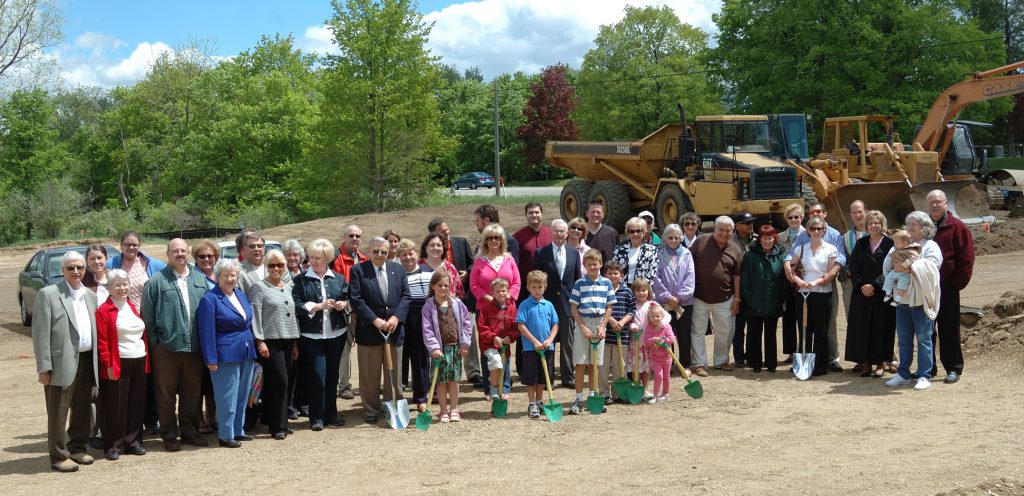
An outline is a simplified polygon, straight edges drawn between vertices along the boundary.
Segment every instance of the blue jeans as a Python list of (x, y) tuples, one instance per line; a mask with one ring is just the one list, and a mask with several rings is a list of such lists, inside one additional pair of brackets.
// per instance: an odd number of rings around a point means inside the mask
[(246, 360), (239, 362), (219, 363), (217, 370), (210, 373), (215, 396), (218, 436), (221, 440), (231, 440), (238, 436), (244, 435), (243, 424), (247, 402), (252, 382), (253, 360)]
[(898, 375), (904, 379), (911, 379), (910, 366), (913, 362), (914, 352), (914, 339), (917, 338), (917, 352), (918, 360), (917, 377), (931, 378), (933, 365), (933, 351), (932, 334), (934, 326), (934, 321), (928, 318), (922, 306), (912, 307), (900, 304), (896, 309), (896, 331), (898, 342), (899, 358)]
[(344, 335), (329, 339), (313, 339), (305, 337), (300, 337), (299, 342), (301, 359), (306, 363), (308, 375), (306, 382), (308, 387), (309, 417), (311, 423), (318, 421), (323, 422), (332, 422), (338, 418), (336, 393), (339, 380), (339, 367), (343, 350), (347, 343), (347, 336)]

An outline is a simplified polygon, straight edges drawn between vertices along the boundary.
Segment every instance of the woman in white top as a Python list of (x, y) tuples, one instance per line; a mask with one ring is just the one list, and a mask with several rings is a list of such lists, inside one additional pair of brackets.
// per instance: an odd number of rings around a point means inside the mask
[(98, 368), (100, 376), (99, 391), (103, 414), (101, 418), (105, 456), (109, 460), (117, 460), (122, 453), (142, 455), (147, 451), (142, 447), (143, 435), (143, 421), (146, 397), (146, 375), (149, 371), (149, 366), (144, 323), (134, 305), (128, 301), (129, 279), (127, 272), (114, 268), (107, 275), (109, 296), (96, 311)]
[(689, 212), (684, 214), (681, 220), (682, 229), (683, 229), (682, 245), (688, 249), (690, 248), (700, 235), (700, 230), (702, 222), (700, 216), (693, 212)]
[(106, 301), (109, 294), (107, 286), (108, 282), (108, 270), (106, 266), (108, 255), (105, 246), (101, 244), (92, 244), (88, 246), (85, 256), (87, 270), (82, 279), (82, 284), (96, 293), (97, 301), (101, 304)]
[[(411, 301), (405, 324), (406, 335), (403, 348), (403, 376), (408, 370), (411, 375), (411, 380), (407, 380), (403, 377), (403, 383), (412, 385), (413, 399), (419, 412), (426, 412), (427, 402), (426, 394), (430, 379), (430, 361), (422, 336), (422, 308), (429, 294), (429, 282), (434, 270), (428, 270), (421, 262), (416, 244), (411, 240), (406, 239), (399, 242), (396, 247), (397, 257), (405, 270), (410, 291)], [(439, 262), (437, 267), (444, 267)]]
[[(794, 260), (787, 260), (784, 265), (787, 278), (805, 294), (809, 293), (806, 298), (807, 312), (807, 327), (804, 331), (807, 339), (804, 344), (804, 352), (811, 350), (816, 354), (813, 375), (817, 376), (826, 374), (828, 369), (828, 329), (833, 301), (833, 291), (832, 282), (838, 274), (840, 266), (837, 262), (838, 248), (822, 240), (826, 226), (823, 217), (811, 217), (806, 226), (811, 242), (796, 249), (793, 255)], [(797, 257), (802, 268), (802, 275), (795, 274), (793, 270)]]
[(941, 249), (937, 243), (932, 240), (936, 232), (936, 226), (927, 213), (920, 211), (914, 211), (907, 215), (904, 228), (910, 235), (913, 242), (919, 244), (921, 248), (921, 253), (920, 258), (932, 262), (936, 268), (940, 268), (943, 260)]
[[(796, 291), (787, 291), (782, 322), (782, 331), (783, 353), (789, 355), (783, 363), (792, 364), (792, 354), (796, 352), (797, 342), (796, 336), (799, 328), (802, 333), (802, 327), (801, 315), (797, 313), (802, 303), (802, 298)], [(786, 253), (790, 253), (794, 241), (805, 230), (802, 224), (804, 217), (804, 209), (802, 203), (794, 203), (787, 206), (784, 213), (787, 224), (787, 229), (778, 233), (777, 244), (783, 247)]]

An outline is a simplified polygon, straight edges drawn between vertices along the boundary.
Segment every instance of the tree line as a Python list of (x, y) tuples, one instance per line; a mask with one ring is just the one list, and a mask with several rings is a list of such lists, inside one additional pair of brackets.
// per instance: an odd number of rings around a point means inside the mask
[[(107, 236), (128, 228), (157, 231), (217, 225), (265, 227), (309, 218), (413, 207), (443, 191), (463, 171), (493, 171), (495, 87), (502, 173), (511, 183), (566, 176), (543, 161), (544, 142), (551, 139), (636, 139), (678, 119), (676, 102), (686, 105), (689, 116), (716, 113), (805, 113), (817, 123), (828, 116), (893, 113), (905, 142), (940, 91), (974, 71), (993, 68), (1024, 57), (1024, 0), (863, 0), (836, 3), (824, 0), (726, 0), (715, 18), (716, 36), (683, 22), (668, 7), (626, 7), (622, 21), (601, 27), (579, 69), (556, 63), (535, 74), (507, 73), (486, 82), (479, 68), (457, 69), (425, 48), (432, 28), (409, 0), (334, 0), (328, 24), (339, 55), (317, 56), (297, 49), (291, 36), (264, 35), (255, 46), (227, 60), (215, 61), (201, 43), (193, 43), (160, 57), (140, 82), (108, 90), (84, 87), (48, 91), (39, 87), (14, 90), (0, 104), (0, 243), (74, 233)], [(996, 123), (980, 141), (1010, 143), (1024, 134), (1024, 99), (992, 101), (970, 107), (961, 118)]]

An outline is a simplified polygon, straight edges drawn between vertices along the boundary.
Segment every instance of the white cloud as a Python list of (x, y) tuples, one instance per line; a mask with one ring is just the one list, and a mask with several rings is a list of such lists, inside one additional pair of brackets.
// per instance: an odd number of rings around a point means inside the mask
[(89, 51), (91, 57), (102, 57), (105, 51), (110, 51), (119, 49), (126, 44), (123, 41), (115, 37), (101, 33), (88, 31), (81, 34), (74, 40), (73, 45), (75, 48)]
[[(54, 52), (62, 68), (63, 80), (72, 85), (97, 86), (107, 88), (122, 85), (129, 85), (143, 78), (156, 59), (164, 53), (174, 54), (174, 50), (164, 42), (143, 42), (138, 44), (127, 57), (117, 60), (108, 59), (95, 51), (96, 46), (80, 46), (77, 39), (72, 49), (58, 50)], [(89, 56), (83, 56), (73, 48), (89, 50)]]
[[(596, 0), (481, 0), (451, 5), (426, 15), (425, 21), (434, 23), (428, 44), (433, 53), (442, 57), (443, 62), (462, 69), (479, 66), (487, 79), (503, 73), (519, 70), (529, 73), (537, 72), (543, 67), (557, 63), (579, 67), (586, 52), (590, 49), (601, 25), (614, 24), (622, 19), (626, 2)], [(712, 33), (716, 30), (711, 15), (721, 10), (721, 0), (634, 0), (628, 4), (637, 7), (665, 5), (673, 9), (682, 21)]]
[(337, 46), (332, 43), (333, 37), (333, 32), (325, 25), (307, 27), (302, 35), (296, 39), (295, 46), (306, 53), (314, 53), (319, 55), (336, 54), (340, 53)]

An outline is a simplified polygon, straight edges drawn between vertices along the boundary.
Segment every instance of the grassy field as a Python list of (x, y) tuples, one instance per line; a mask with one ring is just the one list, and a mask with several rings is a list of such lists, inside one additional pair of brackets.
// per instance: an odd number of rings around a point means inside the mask
[(988, 166), (989, 170), (1004, 169), (1024, 169), (1024, 158), (1018, 157), (1011, 158), (1007, 157), (1008, 158), (994, 159), (990, 159)]

